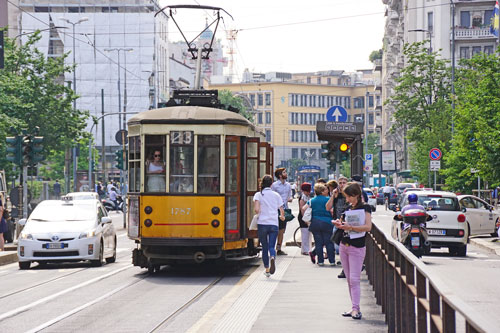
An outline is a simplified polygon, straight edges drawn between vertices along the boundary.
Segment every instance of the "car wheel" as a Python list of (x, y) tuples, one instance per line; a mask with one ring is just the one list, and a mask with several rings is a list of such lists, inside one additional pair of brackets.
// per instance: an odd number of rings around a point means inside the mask
[(112, 257), (106, 258), (106, 263), (114, 263), (116, 260), (116, 243), (117, 245), (116, 235), (114, 241), (114, 246), (113, 255)]
[(91, 260), (91, 263), (93, 267), (98, 267), (102, 266), (103, 262), (103, 254), (104, 248), (102, 240), (101, 239), (99, 253), (99, 258), (96, 260)]
[(19, 268), (22, 270), (26, 270), (30, 268), (31, 263), (30, 261), (27, 261), (23, 262), (19, 262), (18, 265), (19, 263)]
[(467, 252), (467, 245), (462, 246), (458, 247), (456, 251), (456, 255), (460, 257), (465, 257)]

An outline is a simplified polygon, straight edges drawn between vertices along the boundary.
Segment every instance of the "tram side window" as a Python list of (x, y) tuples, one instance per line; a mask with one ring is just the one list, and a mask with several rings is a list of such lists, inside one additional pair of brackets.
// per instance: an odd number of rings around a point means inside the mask
[(198, 160), (197, 189), (198, 193), (220, 193), (220, 137), (216, 135), (198, 135)]
[(146, 151), (146, 185), (145, 192), (165, 192), (165, 186), (166, 182), (165, 175), (165, 136), (161, 135), (149, 135), (145, 137)]
[(170, 163), (169, 167), (170, 175), (170, 193), (193, 193), (194, 189), (194, 136), (192, 131), (172, 131), (170, 134)]
[(141, 161), (140, 160), (141, 158), (140, 153), (141, 141), (139, 136), (129, 137), (129, 192), (140, 192)]

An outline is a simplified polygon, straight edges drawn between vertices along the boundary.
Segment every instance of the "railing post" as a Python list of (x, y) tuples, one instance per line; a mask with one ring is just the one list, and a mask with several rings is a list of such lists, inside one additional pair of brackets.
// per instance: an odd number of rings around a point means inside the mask
[[(440, 305), (440, 295), (430, 283), (429, 285), (429, 297), (430, 317), (429, 315), (430, 323), (430, 329), (431, 333), (437, 333), (441, 332), (442, 324), (441, 320)], [(439, 322), (435, 322), (437, 321), (436, 317), (439, 318)]]
[(401, 278), (402, 274), (401, 269), (399, 273), (397, 268), (401, 268), (400, 259), (400, 255), (399, 251), (394, 250), (394, 278), (395, 300), (395, 332), (402, 332), (402, 289), (401, 284), (403, 283)]
[(394, 261), (394, 245), (387, 243), (387, 250), (386, 252), (388, 257), (386, 265), (387, 268), (385, 276), (386, 278), (386, 306), (387, 310), (386, 315), (386, 319), (388, 326), (388, 332), (395, 332), (396, 328), (395, 311), (395, 275), (396, 273), (392, 265)]
[(419, 333), (427, 332), (427, 310), (424, 305), (424, 302), (428, 299), (426, 298), (427, 294), (426, 291), (427, 287), (426, 285), (427, 281), (425, 276), (417, 270), (416, 272), (417, 278), (417, 329)]
[(452, 333), (456, 332), (456, 324), (455, 311), (447, 302), (443, 300), (442, 302), (443, 322), (443, 332), (446, 333)]
[(405, 321), (406, 323), (406, 330), (404, 331), (411, 333), (415, 332), (416, 327), (416, 323), (415, 321), (416, 317), (415, 310), (415, 296), (412, 291), (411, 287), (415, 287), (415, 269), (412, 263), (405, 259), (406, 271), (407, 295), (405, 307), (408, 315)]

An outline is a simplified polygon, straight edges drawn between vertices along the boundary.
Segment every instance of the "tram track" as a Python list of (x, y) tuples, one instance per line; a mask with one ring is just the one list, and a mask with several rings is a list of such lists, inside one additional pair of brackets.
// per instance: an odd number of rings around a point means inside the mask
[(179, 308), (170, 314), (166, 317), (148, 332), (149, 333), (157, 332), (161, 328), (163, 327), (173, 319), (185, 310), (196, 301), (199, 299), (209, 291), (222, 280), (225, 276), (220, 276), (215, 279), (207, 286), (186, 302)]
[[(0, 296), (0, 300), (7, 298), (11, 296), (30, 291), (34, 289), (48, 284), (54, 282), (58, 281), (71, 276), (78, 273), (89, 270), (90, 269), (96, 269), (93, 267), (84, 267), (60, 276), (52, 278), (42, 282), (9, 292)], [(124, 258), (128, 255), (127, 254), (123, 254), (125, 255), (117, 257), (120, 258)]]

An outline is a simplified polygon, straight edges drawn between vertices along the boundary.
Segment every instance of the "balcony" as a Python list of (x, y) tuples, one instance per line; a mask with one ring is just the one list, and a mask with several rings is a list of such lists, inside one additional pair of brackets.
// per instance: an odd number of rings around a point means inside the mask
[(494, 39), (497, 37), (492, 34), (491, 34), (489, 26), (485, 28), (455, 28), (455, 39), (458, 40), (484, 39), (490, 39), (488, 38)]

